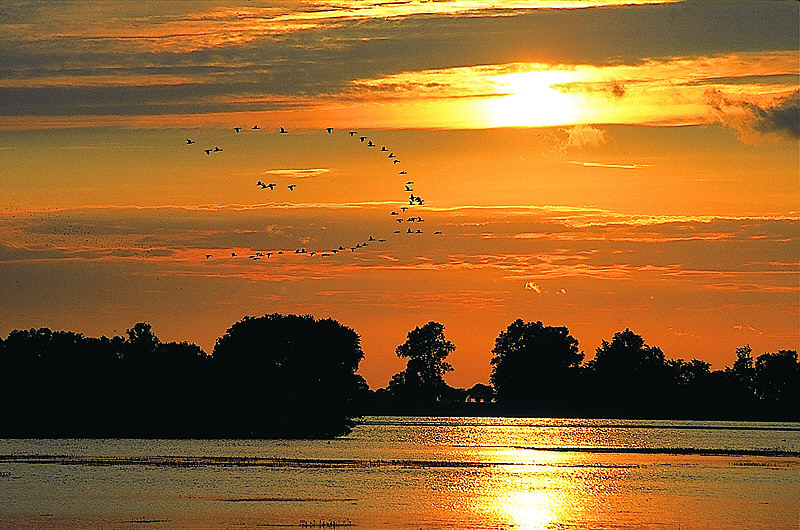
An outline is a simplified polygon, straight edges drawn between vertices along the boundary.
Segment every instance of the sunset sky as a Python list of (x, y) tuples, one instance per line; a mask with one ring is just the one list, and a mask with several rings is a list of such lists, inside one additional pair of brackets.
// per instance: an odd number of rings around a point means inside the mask
[(217, 337), (242, 317), (277, 312), (332, 317), (360, 334), (365, 355), (360, 372), (375, 389), (405, 367), (393, 352), (415, 326), (438, 320), (455, 346), (447, 382), (458, 387), (488, 381), (493, 340), (516, 318), (567, 327), (589, 359), (603, 340), (628, 327), (672, 358), (701, 358), (718, 370), (734, 362), (735, 348), (749, 343), (755, 353), (798, 348), (800, 328), (800, 102), (799, 3), (795, 1), (691, 2), (529, 0), (509, 1), (328, 1), (34, 2), (10, 0), (0, 6), (0, 333), (44, 326), (94, 336), (122, 334), (140, 320), (150, 323), (159, 339), (194, 341), (210, 353)]

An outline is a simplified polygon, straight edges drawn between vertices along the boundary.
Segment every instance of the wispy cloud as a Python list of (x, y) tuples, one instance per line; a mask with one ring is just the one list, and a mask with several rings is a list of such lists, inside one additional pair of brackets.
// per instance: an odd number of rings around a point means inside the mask
[(597, 167), (601, 168), (622, 169), (639, 169), (651, 167), (653, 166), (650, 164), (623, 164), (617, 163), (595, 162), (568, 161), (568, 163), (578, 165), (585, 167)]
[(737, 130), (744, 138), (751, 139), (756, 134), (775, 134), (797, 140), (800, 136), (800, 91), (796, 91), (785, 97), (775, 99), (771, 102), (765, 103), (752, 102), (740, 95), (727, 95), (719, 89), (708, 89), (705, 94), (708, 105), (720, 122)]
[(294, 179), (302, 179), (322, 176), (330, 172), (330, 169), (322, 168), (310, 168), (306, 169), (270, 169), (262, 172), (262, 175)]

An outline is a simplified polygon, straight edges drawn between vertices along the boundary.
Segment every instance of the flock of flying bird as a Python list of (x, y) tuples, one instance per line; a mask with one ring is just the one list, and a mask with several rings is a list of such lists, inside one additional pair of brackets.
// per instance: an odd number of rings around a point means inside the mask
[[(412, 187), (415, 183), (408, 179), (407, 171), (401, 169), (397, 174), (405, 178), (404, 191), (409, 194), (406, 204), (399, 208), (400, 212), (393, 210), (389, 214), (394, 218), (398, 224), (407, 223), (421, 223), (425, 220), (419, 215), (410, 216), (404, 218), (404, 214), (412, 208), (425, 205), (425, 201), (419, 195), (415, 195)], [(285, 253), (305, 254), (311, 257), (318, 255), (322, 257), (328, 257), (347, 250), (354, 252), (373, 242), (384, 243), (386, 239), (377, 239), (370, 235), (366, 240), (350, 246), (340, 245), (336, 248), (323, 251), (310, 251), (303, 247), (291, 251)], [(366, 136), (360, 135), (357, 131), (351, 130), (347, 134), (369, 148), (377, 148), (376, 144)], [(276, 255), (284, 255), (284, 249), (266, 252), (256, 252), (246, 257), (252, 260), (258, 260)], [(387, 158), (394, 166), (401, 163), (397, 156), (385, 146), (381, 146), (379, 151), (386, 154)], [(265, 183), (258, 179), (256, 186), (263, 190), (274, 191), (277, 185), (273, 182)], [(394, 229), (393, 234), (423, 234), (423, 229), (413, 229), (409, 227), (404, 231), (400, 229)], [(202, 150), (209, 156), (222, 151), (219, 146)], [(281, 126), (277, 132), (281, 134), (288, 134), (288, 130)], [(328, 127), (324, 129), (329, 135), (333, 133), (333, 127)], [(287, 187), (289, 191), (294, 191), (296, 184), (289, 184)], [(237, 126), (232, 129), (238, 134), (244, 129)], [(186, 145), (196, 144), (194, 140), (187, 138)], [(230, 252), (230, 258), (238, 258), (237, 252)], [(256, 131), (262, 130), (257, 124), (250, 129)], [(206, 254), (204, 259), (211, 259), (214, 255)], [(441, 235), (442, 231), (434, 231), (433, 235)]]

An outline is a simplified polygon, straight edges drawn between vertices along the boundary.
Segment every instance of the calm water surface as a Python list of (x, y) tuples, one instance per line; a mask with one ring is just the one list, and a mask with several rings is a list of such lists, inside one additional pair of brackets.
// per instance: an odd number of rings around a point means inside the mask
[(0, 528), (299, 528), (321, 524), (380, 529), (667, 528), (800, 528), (800, 423), (779, 423), (550, 419), (369, 417), (348, 436), (329, 441), (248, 440), (0, 440)]

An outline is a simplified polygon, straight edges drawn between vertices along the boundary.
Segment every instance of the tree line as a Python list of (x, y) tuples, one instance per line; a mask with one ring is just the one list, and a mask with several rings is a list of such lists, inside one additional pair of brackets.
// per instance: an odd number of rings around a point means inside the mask
[(731, 367), (713, 371), (707, 362), (700, 360), (668, 359), (660, 348), (646, 344), (643, 338), (629, 329), (615, 333), (611, 341), (602, 340), (592, 359), (584, 363), (585, 354), (579, 350), (577, 341), (565, 326), (547, 326), (540, 322), (527, 322), (517, 319), (498, 335), (492, 350), (490, 385), (478, 384), (467, 390), (448, 387), (442, 376), (453, 368), (444, 359), (456, 348), (444, 338), (442, 324), (431, 322), (409, 333), (407, 342), (396, 349), (398, 357), (409, 357), (406, 369), (393, 377), (386, 389), (377, 390), (373, 396), (379, 403), (375, 410), (422, 411), (456, 405), (466, 402), (477, 402), (481, 407), (471, 410), (483, 414), (568, 417), (708, 419), (800, 420), (800, 364), (796, 350), (783, 350), (754, 357), (750, 346), (737, 347), (735, 361)]
[(137, 323), (122, 337), (87, 337), (79, 333), (46, 329), (15, 330), (0, 340), (0, 437), (167, 437), (222, 438), (331, 437), (346, 434), (363, 414), (439, 414), (800, 420), (800, 366), (796, 350), (783, 350), (754, 357), (748, 345), (737, 349), (734, 365), (714, 372), (708, 363), (698, 360), (667, 359), (660, 349), (646, 344), (642, 337), (627, 329), (602, 342), (588, 363), (567, 328), (515, 320), (496, 339), (491, 358), (491, 385), (477, 384), (470, 389), (452, 388), (443, 379), (454, 368), (446, 361), (456, 346), (445, 337), (443, 324), (430, 322), (409, 332), (406, 341), (395, 349), (397, 356), (407, 360), (405, 369), (393, 376), (386, 387), (372, 391), (357, 371), (363, 356), (359, 334), (334, 320), (292, 315), (273, 314), (243, 318), (218, 338), (210, 356), (192, 342), (160, 342), (148, 323)]

